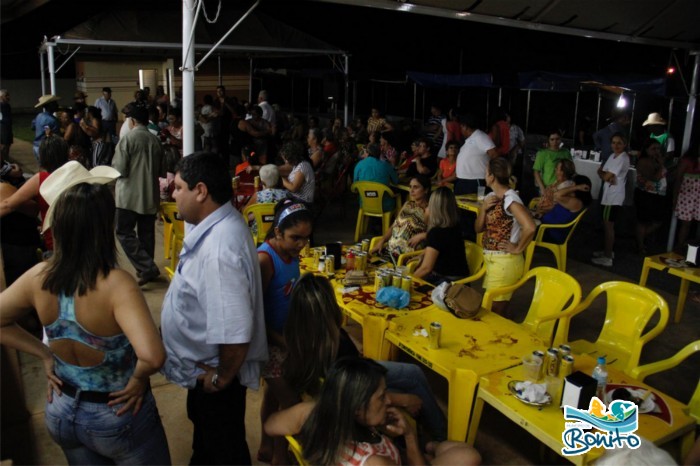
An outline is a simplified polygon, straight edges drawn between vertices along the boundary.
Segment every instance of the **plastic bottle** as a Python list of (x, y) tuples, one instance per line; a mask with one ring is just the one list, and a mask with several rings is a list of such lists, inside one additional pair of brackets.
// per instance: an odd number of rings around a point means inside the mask
[(606, 366), (606, 361), (605, 357), (600, 356), (602, 357), (598, 357), (597, 364), (593, 371), (592, 376), (597, 382), (597, 386), (596, 395), (601, 401), (605, 401), (606, 388), (607, 384), (608, 374)]

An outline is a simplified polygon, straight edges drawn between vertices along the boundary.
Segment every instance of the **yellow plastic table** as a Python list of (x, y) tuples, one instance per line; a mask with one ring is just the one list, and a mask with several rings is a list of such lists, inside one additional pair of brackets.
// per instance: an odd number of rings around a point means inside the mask
[(684, 308), (687, 297), (690, 282), (700, 283), (700, 268), (696, 267), (671, 267), (664, 261), (668, 259), (677, 260), (684, 260), (683, 256), (673, 253), (664, 253), (656, 255), (645, 257), (639, 283), (641, 286), (645, 286), (648, 278), (649, 271), (652, 269), (666, 272), (672, 275), (679, 277), (681, 280), (674, 319), (675, 324), (680, 321)]
[[(473, 446), (484, 404), (486, 402), (558, 454), (564, 446), (562, 436), (566, 422), (561, 408), (554, 404), (541, 408), (524, 404), (511, 394), (507, 386), (511, 380), (523, 380), (522, 367), (514, 367), (485, 375), (481, 377), (467, 442)], [(662, 399), (667, 409), (662, 415), (639, 414), (636, 434), (660, 446), (672, 440), (681, 439), (681, 457), (685, 457), (694, 442), (696, 420), (688, 414), (688, 407), (675, 399), (634, 379), (620, 371), (608, 365), (608, 385), (625, 385), (651, 390), (656, 400)], [(591, 374), (596, 364), (596, 359), (587, 355), (575, 356), (574, 370), (579, 370), (587, 374)], [(601, 447), (582, 455), (564, 457), (575, 464), (584, 465), (601, 456), (605, 452)]]
[(456, 196), (457, 206), (462, 209), (473, 212), (478, 215), (483, 205), (483, 201), (479, 201), (476, 194), (467, 194), (465, 195), (460, 195)]
[[(345, 269), (338, 270), (331, 279), (331, 283), (335, 291), (337, 301), (344, 314), (358, 323), (362, 326), (363, 340), (363, 356), (379, 360), (385, 331), (393, 318), (406, 315), (412, 312), (428, 309), (434, 307), (430, 293), (433, 287), (420, 280), (414, 278), (411, 299), (407, 307), (402, 309), (396, 309), (377, 303), (374, 282), (376, 266), (368, 265), (368, 283), (358, 289), (343, 293), (345, 286), (342, 282), (345, 275)], [(300, 259), (300, 269), (304, 272), (310, 272), (325, 275), (313, 268), (313, 257), (305, 257)], [(382, 265), (390, 267), (388, 263)]]
[[(413, 357), (448, 380), (449, 384), (448, 405), (448, 440), (465, 441), (472, 406), (480, 376), (521, 364), (521, 358), (536, 349), (546, 350), (545, 342), (518, 324), (496, 314), (482, 310), (475, 319), (460, 319), (448, 312), (435, 307), (392, 319), (385, 334), (385, 340)], [(440, 349), (429, 349), (429, 338), (421, 335), (420, 329), (428, 330), (431, 322), (440, 322), (442, 326)], [(386, 343), (382, 349), (382, 359), (386, 359), (392, 346)]]

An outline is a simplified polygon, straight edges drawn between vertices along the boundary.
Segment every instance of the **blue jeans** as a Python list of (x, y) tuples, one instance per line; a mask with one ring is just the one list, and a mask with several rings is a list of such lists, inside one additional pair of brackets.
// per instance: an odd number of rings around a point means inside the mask
[(80, 402), (79, 392), (75, 399), (66, 395), (58, 396), (54, 395), (52, 402), (46, 405), (45, 417), (47, 428), (53, 440), (60, 445), (70, 465), (89, 464), (98, 465), (131, 464), (156, 465), (171, 464), (167, 441), (153, 395), (149, 390), (145, 395), (142, 407), (136, 416), (129, 412), (117, 417), (116, 412), (121, 408), (121, 404), (110, 407), (105, 403)]
[(387, 369), (386, 380), (388, 390), (412, 394), (418, 396), (422, 401), (422, 408), (420, 412), (419, 419), (431, 434), (434, 440), (439, 441), (447, 440), (447, 421), (442, 411), (436, 401), (431, 391), (427, 380), (421, 368), (413, 364), (388, 361), (376, 361)]

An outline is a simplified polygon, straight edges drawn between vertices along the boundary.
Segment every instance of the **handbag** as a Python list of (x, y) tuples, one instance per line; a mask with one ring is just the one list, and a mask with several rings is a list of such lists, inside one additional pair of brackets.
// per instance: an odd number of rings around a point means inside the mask
[(444, 302), (448, 309), (454, 313), (458, 317), (464, 319), (469, 319), (475, 317), (478, 313), (481, 307), (483, 295), (466, 284), (452, 284), (447, 290), (444, 298)]

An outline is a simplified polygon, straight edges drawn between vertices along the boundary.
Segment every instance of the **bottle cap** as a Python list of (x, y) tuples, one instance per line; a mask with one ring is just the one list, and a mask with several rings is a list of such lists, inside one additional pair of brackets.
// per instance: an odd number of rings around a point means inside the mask
[(600, 356), (599, 358), (598, 356), (597, 363), (600, 364), (606, 364), (606, 358), (604, 356)]

